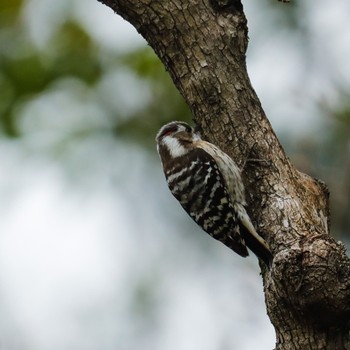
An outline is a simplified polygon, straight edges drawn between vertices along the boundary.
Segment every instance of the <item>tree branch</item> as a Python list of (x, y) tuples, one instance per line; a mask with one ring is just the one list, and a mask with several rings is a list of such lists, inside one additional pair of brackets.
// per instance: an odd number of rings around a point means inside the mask
[[(221, 148), (240, 164), (246, 164), (243, 171), (249, 205), (249, 212), (260, 234), (266, 239), (273, 251), (274, 261), (270, 272), (263, 269), (266, 302), (268, 314), (276, 330), (277, 340), (275, 349), (350, 349), (349, 336), (350, 302), (350, 264), (343, 245), (334, 241), (329, 235), (329, 214), (328, 191), (323, 183), (297, 171), (288, 160), (263, 110), (247, 74), (245, 57), (248, 40), (246, 20), (241, 2), (237, 0), (100, 0), (131, 23), (148, 42), (162, 61), (180, 92), (190, 107), (195, 121), (201, 127), (206, 138)], [(265, 161), (261, 162), (246, 162), (248, 156)]]

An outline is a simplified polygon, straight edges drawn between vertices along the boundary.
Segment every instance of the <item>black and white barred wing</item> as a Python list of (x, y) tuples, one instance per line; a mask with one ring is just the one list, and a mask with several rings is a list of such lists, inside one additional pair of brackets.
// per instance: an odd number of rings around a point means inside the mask
[[(170, 169), (165, 173), (169, 187), (172, 193), (192, 219), (210, 235), (223, 243), (240, 255), (246, 257), (248, 253), (245, 243), (240, 234), (240, 230), (239, 225), (232, 201), (228, 193), (225, 185), (225, 181), (213, 157), (201, 148), (195, 148), (182, 157), (181, 161)], [(183, 164), (187, 165), (185, 168)]]

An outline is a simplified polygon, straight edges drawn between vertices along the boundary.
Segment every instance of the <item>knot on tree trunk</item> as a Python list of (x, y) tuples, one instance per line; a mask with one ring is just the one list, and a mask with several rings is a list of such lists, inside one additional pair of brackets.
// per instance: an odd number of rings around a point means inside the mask
[[(268, 296), (266, 300), (272, 323), (280, 325), (278, 338), (281, 348), (285, 349), (285, 341), (296, 343), (289, 349), (335, 349), (340, 350), (345, 349), (349, 334), (350, 302), (350, 259), (346, 256), (344, 245), (336, 241), (327, 235), (315, 235), (304, 237), (290, 248), (281, 251), (276, 254), (270, 276), (266, 276), (265, 289)], [(304, 341), (299, 337), (304, 334)], [(298, 340), (294, 337), (298, 333)], [(307, 341), (314, 345), (307, 345)], [(317, 341), (318, 347), (314, 346)], [(329, 343), (331, 338), (333, 343)]]

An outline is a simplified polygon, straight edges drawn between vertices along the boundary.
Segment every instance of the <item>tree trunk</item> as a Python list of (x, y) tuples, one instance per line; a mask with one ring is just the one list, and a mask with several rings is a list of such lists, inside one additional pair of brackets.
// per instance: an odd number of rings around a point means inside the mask
[[(221, 148), (240, 164), (245, 164), (243, 173), (249, 205), (249, 213), (258, 231), (268, 242), (273, 252), (274, 258), (270, 272), (261, 265), (268, 316), (276, 329), (276, 350), (310, 349), (326, 349), (335, 350), (350, 349), (349, 331), (350, 307), (350, 264), (343, 245), (329, 236), (329, 208), (327, 187), (321, 182), (297, 171), (288, 160), (265, 115), (247, 74), (245, 56), (248, 41), (246, 20), (241, 2), (237, 0), (100, 0), (136, 27), (165, 65), (177, 87), (191, 108), (195, 122), (202, 127), (204, 137)], [(253, 158), (258, 161), (244, 161), (248, 158)]]

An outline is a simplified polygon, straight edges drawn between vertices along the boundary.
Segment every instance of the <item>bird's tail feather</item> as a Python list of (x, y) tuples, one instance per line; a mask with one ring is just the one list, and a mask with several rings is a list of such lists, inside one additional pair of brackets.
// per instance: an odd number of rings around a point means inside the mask
[(273, 256), (266, 242), (259, 236), (260, 239), (257, 239), (245, 226), (241, 227), (241, 233), (248, 248), (260, 259), (265, 263), (268, 268), (270, 268), (272, 263)]

